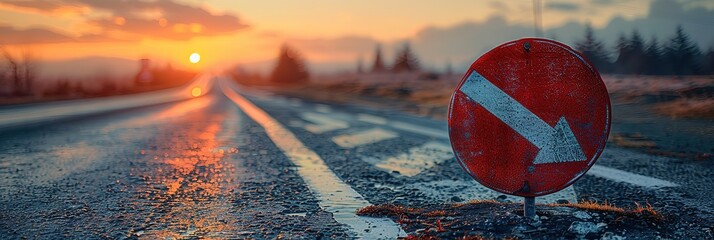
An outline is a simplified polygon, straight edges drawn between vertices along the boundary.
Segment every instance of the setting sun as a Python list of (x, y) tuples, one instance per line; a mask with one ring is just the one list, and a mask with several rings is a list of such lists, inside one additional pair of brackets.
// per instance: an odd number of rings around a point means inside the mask
[(198, 53), (192, 53), (189, 58), (190, 62), (196, 64), (194, 63), (198, 63), (200, 61), (201, 57)]

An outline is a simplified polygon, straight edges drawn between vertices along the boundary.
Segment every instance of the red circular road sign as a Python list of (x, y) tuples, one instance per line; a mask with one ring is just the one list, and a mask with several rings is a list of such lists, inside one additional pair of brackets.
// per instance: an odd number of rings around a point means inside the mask
[(605, 146), (610, 126), (610, 101), (605, 85), (595, 68), (580, 54), (564, 44), (547, 39), (527, 38), (502, 44), (482, 56), (471, 65), (452, 96), (448, 119), (450, 139), (456, 158), (465, 171), (484, 186), (503, 193), (527, 197), (540, 196), (559, 191), (573, 183), (593, 165)]

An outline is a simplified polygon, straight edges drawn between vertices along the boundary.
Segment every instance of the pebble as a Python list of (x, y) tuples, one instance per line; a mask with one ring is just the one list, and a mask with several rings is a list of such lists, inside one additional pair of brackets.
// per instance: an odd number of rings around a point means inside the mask
[(572, 232), (578, 235), (586, 235), (590, 233), (595, 233), (599, 232), (601, 228), (602, 228), (607, 225), (603, 223), (596, 224), (591, 222), (588, 222), (574, 221), (568, 229), (568, 231)]
[(587, 220), (592, 218), (593, 217), (589, 214), (583, 211), (577, 211), (572, 213), (574, 217), (575, 217), (582, 220)]
[(569, 204), (570, 202), (568, 200), (562, 199), (560, 199), (555, 202), (558, 204)]
[(617, 235), (612, 232), (606, 232), (601, 236), (600, 240), (624, 240), (625, 238), (625, 237)]
[(528, 222), (529, 225), (537, 228), (541, 226), (542, 222), (539, 220), (541, 219), (537, 217), (539, 216), (535, 216), (533, 219), (529, 219)]

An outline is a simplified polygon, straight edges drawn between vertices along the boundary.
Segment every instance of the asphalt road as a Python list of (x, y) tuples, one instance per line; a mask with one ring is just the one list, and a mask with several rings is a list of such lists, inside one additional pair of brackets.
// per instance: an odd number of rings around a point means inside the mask
[[(484, 188), (465, 174), (453, 157), (446, 132), (446, 123), (392, 111), (352, 105), (335, 105), (241, 89), (231, 84), (216, 84), (208, 94), (192, 99), (1, 130), (0, 135), (0, 235), (2, 239), (31, 238), (47, 239), (66, 238), (334, 238), (393, 238), (406, 235), (396, 222), (385, 218), (368, 218), (355, 215), (355, 209), (372, 204), (393, 203), (417, 206), (422, 204), (467, 201), (473, 199), (498, 199), (502, 201), (522, 201)], [(631, 150), (608, 146), (595, 167), (571, 187), (550, 196), (537, 199), (543, 203), (584, 200), (608, 201), (619, 206), (632, 206), (636, 203), (652, 205), (666, 214), (687, 216), (697, 229), (682, 229), (682, 231), (706, 231), (701, 227), (714, 226), (714, 202), (711, 197), (714, 186), (713, 162), (653, 156)]]

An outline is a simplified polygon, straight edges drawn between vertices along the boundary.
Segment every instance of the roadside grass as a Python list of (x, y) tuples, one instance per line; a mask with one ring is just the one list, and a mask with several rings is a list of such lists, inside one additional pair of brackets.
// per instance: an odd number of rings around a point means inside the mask
[[(568, 207), (592, 211), (609, 212), (631, 217), (641, 217), (652, 220), (659, 221), (665, 220), (664, 215), (657, 211), (650, 204), (642, 205), (636, 202), (634, 208), (625, 208), (616, 206), (607, 202), (586, 201), (582, 201), (578, 203), (550, 204), (539, 205), (541, 206), (556, 207)], [(380, 205), (372, 205), (356, 210), (357, 215), (366, 216), (385, 216), (401, 218), (407, 216), (420, 216), (435, 217), (450, 216), (454, 214), (443, 209), (435, 209), (415, 208), (392, 204), (384, 204)], [(494, 200), (473, 200), (463, 203), (454, 203), (450, 206), (455, 209), (481, 204), (500, 205), (520, 205), (520, 203), (505, 203)]]
[(483, 203), (492, 204), (509, 204), (490, 199), (486, 200), (479, 199), (475, 199), (464, 203), (453, 203), (452, 206), (456, 208), (460, 208), (468, 205), (485, 204)]
[(656, 148), (657, 146), (655, 142), (648, 139), (643, 136), (639, 133), (629, 134), (624, 134), (614, 133), (609, 139), (609, 141), (621, 147), (628, 148)]
[(605, 201), (601, 203), (594, 201), (583, 201), (579, 203), (555, 204), (548, 204), (545, 206), (558, 207), (569, 207), (586, 210), (605, 212), (611, 212), (623, 216), (638, 218), (659, 222), (666, 220), (665, 216), (661, 213), (655, 210), (653, 206), (648, 203), (644, 206), (635, 201), (635, 207), (627, 209), (626, 208), (618, 207)]
[(364, 216), (382, 216), (399, 217), (403, 216), (407, 214), (413, 214), (418, 213), (422, 211), (422, 209), (416, 208), (407, 207), (393, 204), (384, 204), (380, 205), (371, 205), (357, 210), (357, 215)]
[[(658, 226), (665, 223), (667, 219), (650, 204), (643, 205), (635, 202), (633, 207), (620, 207), (608, 202), (584, 201), (577, 203), (553, 204), (539, 204), (537, 210), (540, 215), (546, 217), (543, 226), (532, 227), (533, 221), (522, 216), (522, 203), (501, 202), (494, 200), (473, 200), (462, 203), (432, 204), (414, 207), (392, 204), (385, 204), (368, 206), (357, 210), (357, 215), (373, 217), (388, 217), (394, 220), (410, 233), (405, 239), (501, 239), (526, 237), (543, 238), (558, 236), (564, 232), (568, 232), (567, 228), (573, 221), (582, 221), (573, 214), (578, 210), (582, 210), (591, 214), (596, 222), (607, 222), (613, 228), (637, 229), (643, 226)], [(516, 229), (520, 226), (527, 229)]]

